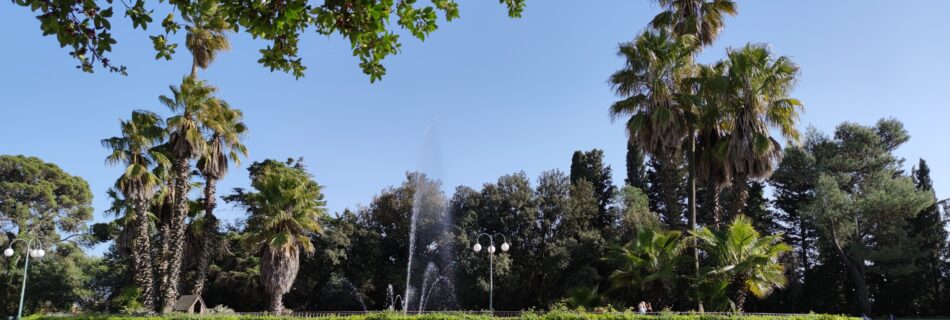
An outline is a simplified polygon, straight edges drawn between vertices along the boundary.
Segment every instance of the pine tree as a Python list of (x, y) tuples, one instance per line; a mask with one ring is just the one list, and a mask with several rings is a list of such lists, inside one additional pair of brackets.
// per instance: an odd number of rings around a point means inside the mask
[[(812, 199), (817, 177), (815, 160), (809, 151), (801, 147), (789, 147), (784, 150), (783, 159), (779, 167), (768, 181), (773, 191), (773, 198), (771, 202), (777, 213), (776, 219), (781, 223), (786, 243), (793, 245), (794, 249), (787, 271), (790, 282), (789, 287), (788, 305), (790, 311), (802, 311), (807, 310), (802, 300), (806, 296), (814, 296), (805, 292), (809, 281), (808, 277), (812, 269), (817, 263), (815, 256), (818, 250), (817, 239), (818, 235), (814, 225), (807, 215), (803, 215), (804, 206)], [(811, 132), (809, 140), (817, 137), (816, 132)]]

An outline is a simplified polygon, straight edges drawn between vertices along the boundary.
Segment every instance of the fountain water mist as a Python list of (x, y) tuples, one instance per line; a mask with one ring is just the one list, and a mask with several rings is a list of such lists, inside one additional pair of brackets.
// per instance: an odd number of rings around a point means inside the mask
[[(426, 138), (423, 150), (423, 167), (425, 171), (414, 173), (410, 177), (413, 188), (412, 209), (410, 215), (409, 237), (405, 289), (402, 299), (403, 312), (415, 309), (423, 309), (434, 286), (439, 283), (451, 283), (451, 277), (444, 274), (453, 258), (451, 253), (453, 240), (451, 236), (452, 218), (448, 211), (447, 199), (441, 189), (441, 183), (437, 180), (432, 180), (427, 174), (440, 171), (439, 166), (436, 138), (434, 127), (430, 126), (426, 131)], [(421, 271), (422, 278), (417, 277)]]
[(368, 310), (361, 295), (357, 289), (349, 280), (344, 278), (340, 280), (342, 287), (348, 291), (355, 299), (359, 304), (363, 312)]
[(409, 302), (411, 299), (411, 284), (412, 266), (415, 248), (418, 213), (420, 210), (419, 205), (419, 190), (418, 185), (420, 180), (421, 180), (418, 173), (416, 176), (417, 181), (416, 192), (414, 196), (411, 216), (410, 221), (410, 229), (408, 258), (406, 278), (406, 285), (405, 292), (403, 296), (403, 309), (404, 311), (408, 310)]
[[(439, 270), (431, 262), (427, 267), (423, 278), (422, 291), (420, 294), (419, 308), (418, 309), (420, 312), (425, 311), (429, 300), (436, 289), (441, 288), (448, 289), (449, 303), (453, 303), (457, 305), (454, 292), (455, 288), (451, 281), (445, 275), (439, 275)], [(434, 281), (431, 277), (435, 277)], [(442, 287), (438, 286), (442, 283)]]
[(393, 286), (389, 283), (386, 290), (386, 297), (385, 304), (387, 302), (386, 309), (391, 311), (395, 310), (395, 306), (397, 305), (397, 300), (400, 305), (402, 302), (402, 297), (399, 295), (394, 295), (394, 291)]

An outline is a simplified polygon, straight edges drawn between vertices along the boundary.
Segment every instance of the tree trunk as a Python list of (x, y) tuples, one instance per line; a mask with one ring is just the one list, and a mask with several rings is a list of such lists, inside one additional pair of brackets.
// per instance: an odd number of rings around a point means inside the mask
[(736, 311), (742, 311), (748, 294), (746, 290), (740, 288), (736, 293), (736, 295), (734, 300)]
[(283, 314), (284, 308), (282, 302), (282, 298), (283, 294), (276, 292), (271, 294), (270, 305), (270, 311), (277, 315)]
[(213, 212), (216, 206), (215, 196), (216, 192), (216, 179), (210, 178), (206, 178), (204, 193), (204, 197), (205, 221), (201, 238), (201, 246), (198, 255), (196, 281), (193, 290), (193, 294), (198, 295), (203, 291), (212, 254), (213, 249), (217, 241), (217, 235), (219, 222)]
[(871, 316), (871, 306), (869, 298), (869, 292), (866, 284), (864, 268), (862, 261), (855, 262), (849, 257), (838, 242), (834, 228), (832, 225), (832, 232), (833, 246), (844, 264), (853, 283), (859, 306), (863, 315)]
[(846, 261), (845, 265), (847, 266), (848, 272), (855, 287), (855, 291), (862, 314), (869, 315), (871, 314), (871, 306), (869, 298), (869, 294), (864, 275), (864, 268), (857, 265), (846, 257), (842, 260)]
[(722, 222), (722, 211), (720, 198), (721, 194), (722, 188), (718, 183), (714, 182), (710, 182), (708, 192), (709, 190), (709, 201), (712, 219), (713, 221), (713, 226), (715, 230), (719, 230)]
[(158, 264), (156, 270), (158, 292), (154, 293), (156, 305), (161, 304), (163, 309), (165, 304), (163, 300), (164, 294), (164, 289), (168, 280), (169, 259), (165, 258), (169, 255), (171, 239), (171, 235), (170, 216), (173, 215), (173, 210), (168, 210), (169, 202), (174, 206), (175, 196), (174, 179), (172, 178), (167, 183), (167, 193), (158, 211), (160, 217), (159, 230), (159, 247), (158, 256), (154, 259)]
[(177, 159), (175, 164), (174, 191), (175, 195), (174, 200), (174, 209), (169, 220), (169, 238), (167, 242), (168, 251), (164, 257), (167, 264), (165, 279), (162, 290), (163, 294), (162, 298), (163, 300), (162, 313), (170, 313), (178, 297), (178, 288), (183, 258), (185, 229), (185, 225), (184, 221), (188, 211), (188, 205), (189, 171), (188, 159)]
[[(690, 232), (695, 231), (697, 227), (696, 188), (696, 170), (695, 165), (696, 141), (690, 137), (690, 149), (687, 157), (688, 175), (688, 202), (689, 210), (688, 227)], [(696, 237), (690, 237), (692, 241), (690, 250), (693, 256), (693, 268), (697, 281), (700, 279), (699, 274), (699, 252)], [(701, 312), (704, 310), (702, 300), (697, 294), (697, 310)]]
[(747, 177), (744, 173), (739, 175), (735, 176), (733, 183), (733, 191), (734, 189), (732, 208), (731, 212), (731, 216), (734, 217), (743, 213), (749, 196), (747, 181)]
[(150, 310), (154, 310), (155, 305), (154, 284), (151, 256), (151, 239), (149, 233), (148, 208), (148, 204), (146, 200), (139, 199), (134, 202), (135, 219), (133, 228), (134, 232), (133, 253), (133, 263), (134, 281), (141, 291), (141, 298), (144, 307)]
[(808, 283), (806, 278), (808, 274), (810, 268), (809, 257), (808, 258), (809, 245), (807, 239), (807, 229), (805, 223), (801, 217), (799, 217), (799, 224), (800, 242), (801, 254), (802, 276), (801, 283)]
[(191, 69), (191, 78), (194, 78), (192, 79), (197, 80), (197, 74), (198, 66), (197, 59), (193, 54), (193, 63)]

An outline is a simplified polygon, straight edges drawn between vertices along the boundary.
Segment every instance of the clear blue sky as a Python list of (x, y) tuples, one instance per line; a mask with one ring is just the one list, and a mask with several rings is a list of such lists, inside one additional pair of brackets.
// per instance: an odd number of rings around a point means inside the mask
[[(242, 35), (231, 36), (233, 49), (221, 55), (210, 71), (200, 74), (220, 88), (220, 96), (244, 111), (250, 132), (247, 142), (251, 157), (226, 177), (219, 188), (222, 192), (249, 183), (244, 166), (255, 160), (303, 156), (326, 194), (332, 212), (367, 204), (383, 187), (401, 183), (407, 170), (418, 169), (432, 153), (447, 191), (460, 184), (477, 187), (502, 175), (523, 170), (531, 177), (554, 167), (567, 170), (573, 150), (603, 148), (619, 184), (624, 176), (625, 135), (620, 124), (611, 124), (606, 109), (615, 98), (605, 81), (623, 62), (615, 56), (617, 42), (631, 40), (659, 9), (649, 0), (605, 1), (529, 0), (523, 19), (511, 20), (497, 1), (460, 1), (461, 19), (443, 26), (424, 43), (405, 36), (402, 53), (385, 61), (390, 73), (374, 85), (360, 71), (346, 41), (306, 33), (301, 44), (302, 57), (309, 67), (307, 77), (299, 80), (282, 73), (272, 73), (255, 62), (264, 43)], [(700, 56), (704, 63), (722, 58), (725, 48), (752, 42), (769, 42), (777, 53), (790, 56), (801, 65), (802, 79), (794, 94), (807, 105), (800, 127), (811, 125), (829, 133), (842, 120), (871, 124), (883, 116), (902, 119), (913, 138), (897, 152), (912, 164), (921, 156), (929, 161), (939, 197), (950, 197), (950, 155), (945, 140), (950, 130), (950, 111), (945, 93), (950, 85), (945, 12), (950, 12), (949, 1), (765, 1), (739, 1), (740, 15), (729, 19), (719, 41)], [(118, 120), (139, 107), (166, 113), (156, 99), (189, 70), (190, 57), (183, 47), (171, 62), (154, 61), (148, 33), (130, 30), (126, 22), (114, 23), (119, 42), (112, 59), (129, 67), (129, 77), (101, 72), (87, 74), (75, 71), (73, 62), (52, 38), (41, 37), (37, 22), (24, 7), (0, 3), (0, 37), (5, 44), (0, 53), (0, 153), (38, 156), (88, 180), (95, 195), (96, 220), (104, 220), (105, 192), (122, 169), (106, 166), (100, 139), (118, 134)], [(224, 218), (243, 217), (243, 211), (223, 206)], [(431, 126), (432, 142), (427, 144), (426, 132)], [(427, 145), (438, 152), (425, 152)]]

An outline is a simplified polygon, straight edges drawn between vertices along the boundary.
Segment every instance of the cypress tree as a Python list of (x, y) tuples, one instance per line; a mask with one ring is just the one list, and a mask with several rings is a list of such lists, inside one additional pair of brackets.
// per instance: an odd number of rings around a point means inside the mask
[(599, 149), (593, 149), (587, 152), (575, 151), (572, 157), (570, 176), (572, 185), (576, 185), (583, 180), (590, 183), (598, 203), (598, 216), (594, 223), (594, 227), (601, 230), (606, 230), (614, 225), (617, 221), (609, 207), (614, 196), (616, 187), (612, 184), (612, 170), (610, 166), (605, 164), (603, 160), (604, 156), (603, 151)]
[(629, 140), (627, 145), (626, 164), (626, 176), (625, 183), (630, 186), (638, 188), (645, 192), (647, 189), (647, 179), (645, 161), (645, 152), (633, 140)]
[[(933, 315), (941, 312), (937, 308), (940, 304), (942, 275), (941, 270), (945, 261), (941, 258), (947, 249), (947, 239), (946, 222), (940, 209), (940, 204), (935, 201), (933, 205), (927, 207), (909, 221), (909, 235), (917, 247), (918, 256), (912, 261), (916, 271), (911, 274), (914, 291), (912, 307), (917, 314)], [(913, 170), (912, 174), (918, 190), (933, 193), (933, 185), (930, 175), (929, 167), (924, 159), (920, 159), (917, 167)]]
[(647, 178), (648, 182), (647, 193), (650, 204), (650, 210), (657, 213), (664, 224), (673, 229), (685, 230), (687, 226), (684, 211), (685, 206), (684, 201), (686, 197), (686, 169), (685, 162), (680, 159), (674, 163), (668, 163), (657, 158), (651, 157), (647, 163)]

